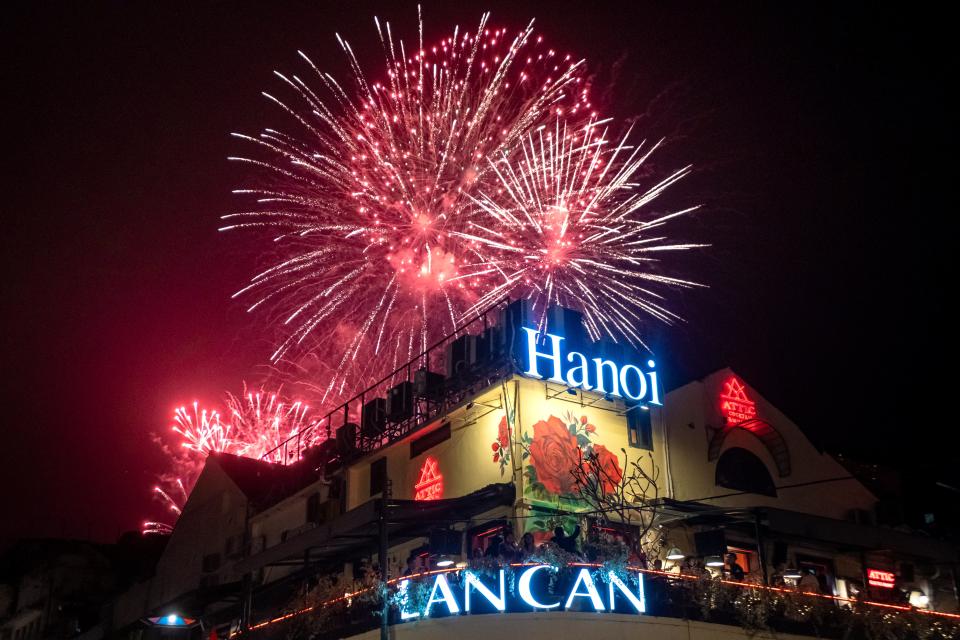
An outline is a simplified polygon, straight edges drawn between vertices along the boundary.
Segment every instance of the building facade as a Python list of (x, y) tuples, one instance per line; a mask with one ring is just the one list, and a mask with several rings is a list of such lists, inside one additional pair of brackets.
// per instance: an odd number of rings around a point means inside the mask
[(485, 637), (519, 623), (530, 637), (584, 632), (607, 637), (635, 636), (641, 630), (650, 637), (743, 638), (743, 608), (771, 606), (781, 632), (812, 633), (809, 623), (783, 598), (796, 592), (837, 618), (872, 607), (951, 626), (957, 617), (956, 547), (914, 532), (876, 522), (876, 497), (834, 458), (814, 446), (801, 430), (737, 373), (727, 368), (668, 391), (659, 382), (660, 363), (608, 343), (591, 343), (576, 313), (552, 309), (545, 327), (532, 322), (523, 304), (515, 303), (477, 321), (328, 416), (314, 428), (323, 432), (322, 443), (304, 433), (259, 462), (213, 453), (173, 532), (153, 579), (136, 585), (113, 603), (109, 618), (91, 637), (138, 637), (154, 634), (281, 635), (315, 637), (394, 635)]

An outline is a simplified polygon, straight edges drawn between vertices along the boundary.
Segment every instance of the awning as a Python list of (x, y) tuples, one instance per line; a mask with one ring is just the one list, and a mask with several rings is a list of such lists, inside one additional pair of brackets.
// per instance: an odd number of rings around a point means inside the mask
[(960, 557), (956, 548), (949, 543), (923, 535), (907, 533), (884, 527), (869, 525), (769, 507), (720, 507), (698, 503), (689, 503), (665, 499), (660, 502), (661, 513), (665, 518), (665, 524), (681, 523), (696, 526), (735, 526), (739, 524), (755, 525), (758, 516), (765, 531), (770, 535), (779, 535), (831, 544), (841, 548), (868, 551), (888, 551), (937, 563), (956, 563)]
[[(306, 531), (259, 553), (244, 559), (234, 565), (234, 571), (248, 573), (269, 565), (314, 563), (327, 558), (341, 557), (344, 553), (368, 547), (379, 538), (379, 520), (382, 500), (378, 499), (366, 502), (327, 523)], [(387, 501), (388, 525), (388, 538), (393, 542), (420, 536), (427, 536), (431, 530), (464, 520), (499, 506), (512, 505), (515, 500), (515, 488), (512, 483), (490, 485), (463, 497), (428, 501), (392, 500)]]

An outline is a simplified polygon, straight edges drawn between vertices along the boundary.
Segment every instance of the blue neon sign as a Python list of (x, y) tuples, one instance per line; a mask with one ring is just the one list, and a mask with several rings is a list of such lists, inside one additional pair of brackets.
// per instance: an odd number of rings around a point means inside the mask
[(523, 351), (526, 359), (524, 375), (606, 395), (624, 398), (630, 401), (662, 406), (655, 360), (649, 359), (646, 363), (646, 371), (633, 363), (619, 364), (612, 360), (601, 357), (590, 358), (578, 351), (564, 352), (564, 337), (549, 333), (541, 334), (532, 328), (520, 327), (524, 334)]
[[(408, 596), (412, 580), (406, 578), (399, 583), (399, 603), (400, 617), (403, 621), (429, 617), (477, 613), (566, 610), (573, 609), (598, 612), (645, 613), (644, 581), (641, 573), (636, 573), (637, 587), (632, 587), (612, 571), (604, 572), (586, 567), (575, 568), (570, 580), (556, 581), (563, 593), (552, 592), (550, 577), (558, 571), (555, 567), (548, 565), (530, 565), (513, 569), (499, 569), (495, 580), (485, 580), (470, 570), (457, 573), (441, 573), (424, 578), (432, 581), (429, 596), (423, 605), (414, 608)], [(516, 571), (515, 591), (507, 591), (505, 572)], [(606, 584), (606, 589), (597, 586), (597, 576)]]

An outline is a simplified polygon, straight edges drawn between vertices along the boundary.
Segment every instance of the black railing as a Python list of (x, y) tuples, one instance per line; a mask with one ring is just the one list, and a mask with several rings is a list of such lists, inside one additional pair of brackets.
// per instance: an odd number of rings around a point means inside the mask
[[(497, 338), (497, 349), (485, 344), (488, 350), (484, 357), (458, 371), (447, 371), (446, 354), (448, 345), (465, 336), (473, 336), (477, 339), (490, 338), (499, 327), (500, 311), (511, 301), (503, 299), (478, 314), (407, 362), (334, 409), (302, 431), (261, 456), (262, 460), (286, 465), (299, 461), (308, 450), (317, 447), (327, 447), (326, 463), (335, 458), (345, 460), (352, 456), (369, 453), (391, 444), (424, 426), (448, 409), (457, 405), (468, 395), (488, 385), (512, 369), (506, 350), (502, 348), (502, 338)], [(364, 415), (368, 401), (385, 400), (390, 389), (411, 385), (397, 394), (413, 404), (392, 416)], [(376, 414), (383, 411), (383, 404), (367, 408), (365, 412)], [(421, 389), (416, 389), (418, 371), (421, 379)]]

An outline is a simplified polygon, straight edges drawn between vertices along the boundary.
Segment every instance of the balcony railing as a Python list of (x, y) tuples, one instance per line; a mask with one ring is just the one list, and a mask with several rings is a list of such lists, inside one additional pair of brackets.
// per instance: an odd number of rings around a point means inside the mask
[[(264, 454), (262, 460), (285, 465), (299, 461), (307, 450), (328, 443), (329, 457), (344, 460), (378, 450), (399, 440), (429, 423), (477, 390), (484, 388), (510, 371), (513, 366), (503, 351), (486, 353), (487, 357), (458, 371), (447, 371), (446, 350), (454, 341), (467, 336), (481, 338), (500, 325), (500, 312), (511, 301), (503, 299), (475, 316), (409, 361), (335, 408), (305, 429)], [(405, 385), (417, 386), (419, 374), (421, 389), (414, 389), (411, 406), (393, 415), (365, 417), (364, 408), (369, 401), (387, 397), (391, 389)], [(366, 411), (382, 411), (382, 405)], [(398, 395), (410, 392), (403, 388)]]

